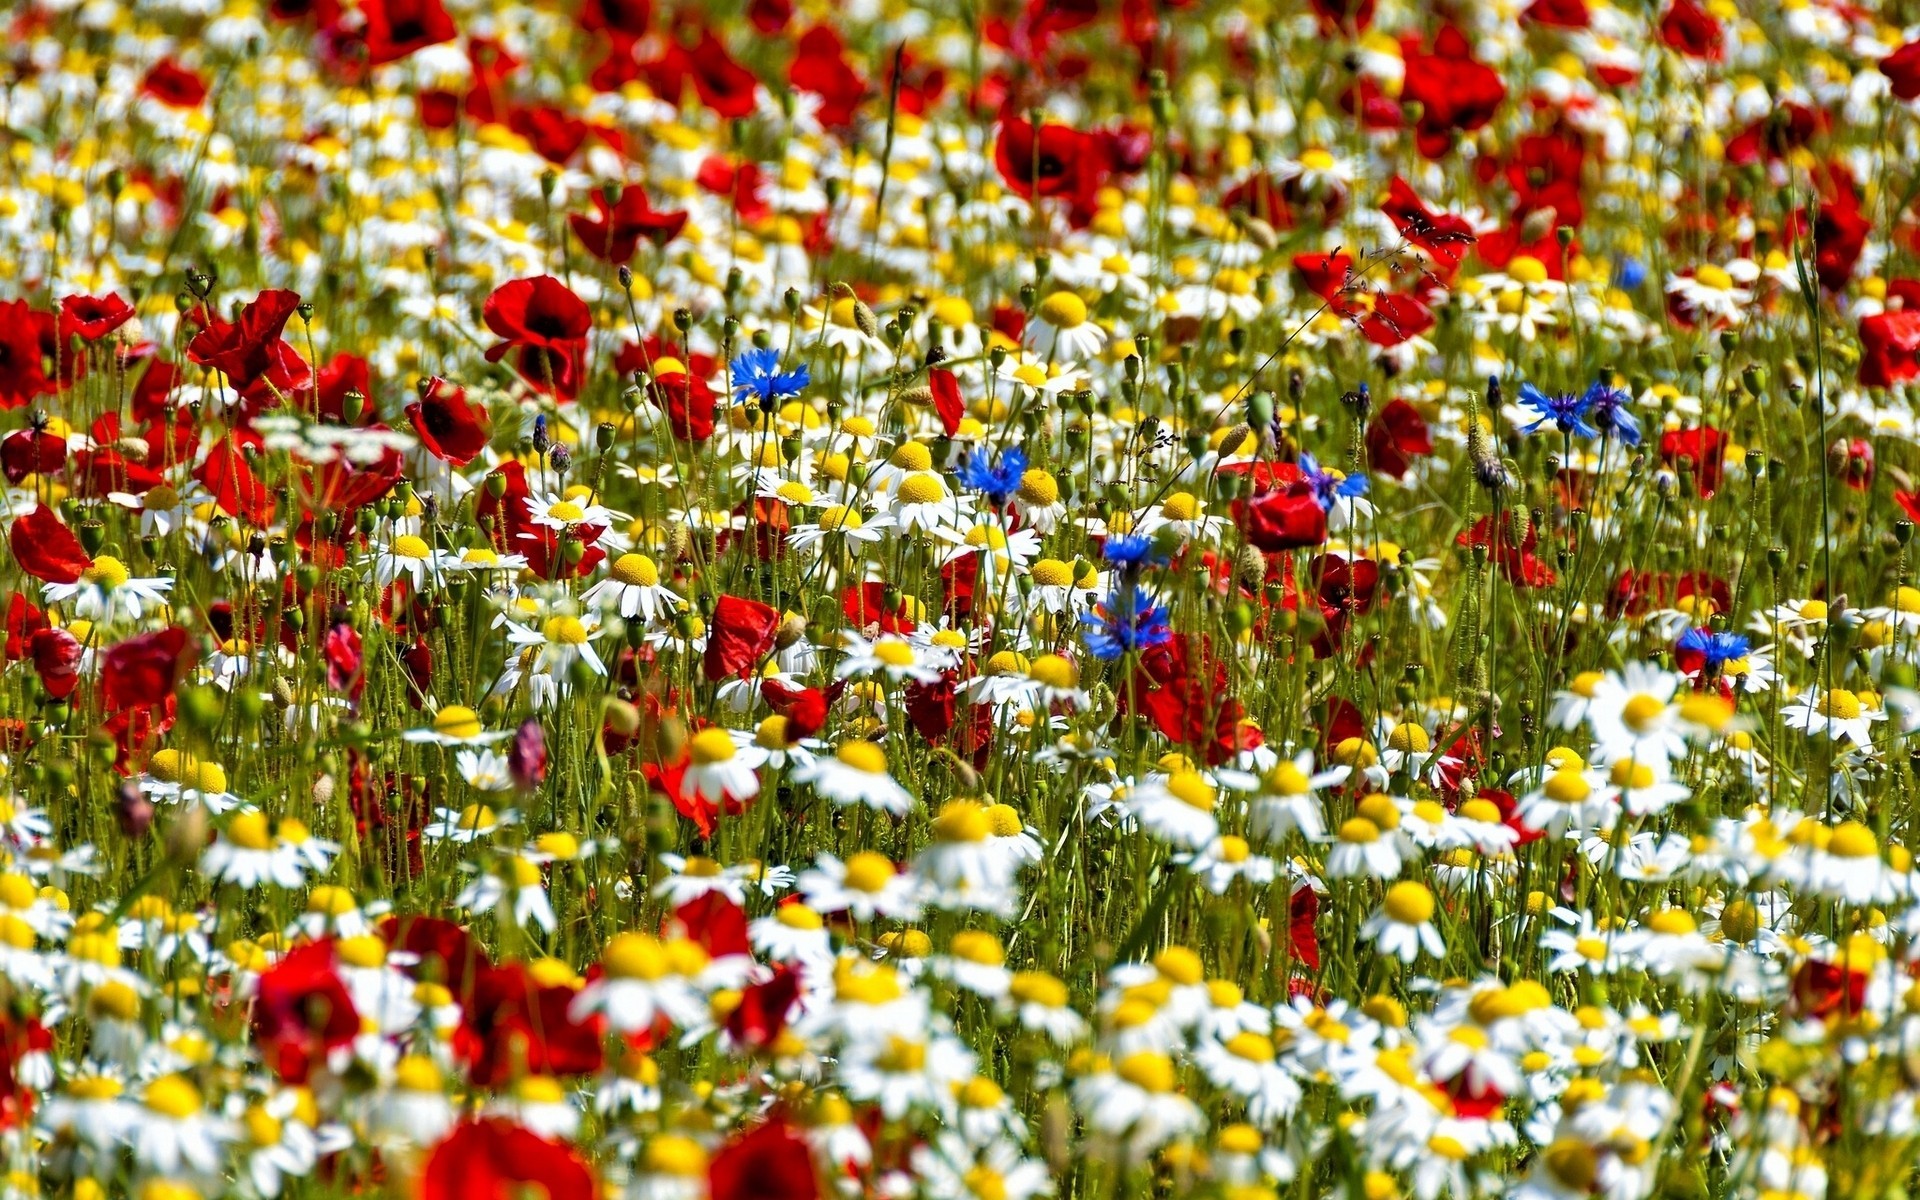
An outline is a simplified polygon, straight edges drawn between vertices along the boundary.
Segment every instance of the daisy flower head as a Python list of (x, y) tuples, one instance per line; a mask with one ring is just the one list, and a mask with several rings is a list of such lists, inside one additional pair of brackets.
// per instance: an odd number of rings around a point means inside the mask
[(1074, 292), (1061, 290), (1050, 293), (1035, 306), (1033, 320), (1027, 325), (1027, 336), (1034, 353), (1046, 358), (1057, 358), (1070, 362), (1084, 361), (1097, 355), (1106, 344), (1108, 333), (1092, 320), (1086, 302)]
[(877, 743), (859, 738), (842, 742), (831, 755), (821, 755), (797, 767), (793, 776), (796, 782), (810, 785), (838, 806), (857, 804), (900, 815), (913, 808), (914, 797), (890, 775), (886, 751)]

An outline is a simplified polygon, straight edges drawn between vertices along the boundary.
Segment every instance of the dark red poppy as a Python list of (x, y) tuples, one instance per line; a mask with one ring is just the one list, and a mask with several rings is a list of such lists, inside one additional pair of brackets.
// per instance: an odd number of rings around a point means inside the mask
[(43, 628), (31, 635), (30, 650), (36, 671), (48, 695), (57, 700), (67, 698), (78, 684), (83, 648), (79, 640), (63, 628)]
[(498, 1088), (527, 1073), (558, 1076), (586, 1075), (598, 1071), (604, 1061), (604, 1021), (597, 1013), (577, 1022), (571, 1011), (578, 992), (562, 984), (541, 985), (522, 964), (479, 969), (469, 998), (463, 1002), (463, 1023), (455, 1038), (455, 1049), (468, 1066), (470, 1081), (478, 1087)]
[(439, 0), (361, 0), (360, 11), (365, 19), (362, 33), (368, 64), (378, 66), (400, 60), (425, 47), (453, 40), (458, 34), (458, 28)]
[(726, 1030), (737, 1046), (750, 1050), (763, 1049), (773, 1044), (783, 1033), (799, 996), (799, 974), (784, 965), (777, 965), (770, 979), (748, 985), (742, 993), (740, 1002), (727, 1017)]
[(1686, 56), (1717, 62), (1723, 57), (1723, 32), (1717, 21), (1693, 0), (1675, 0), (1660, 20), (1659, 29), (1662, 42)]
[(277, 363), (276, 352), (281, 344), (283, 329), (300, 304), (299, 294), (288, 290), (272, 289), (261, 293), (243, 308), (238, 320), (230, 323), (211, 316), (189, 343), (187, 349), (189, 360), (197, 365), (224, 373), (234, 387), (244, 390), (267, 373)]
[(1920, 308), (1881, 313), (1863, 318), (1860, 323), (1862, 350), (1858, 371), (1858, 384), (1868, 387), (1889, 387), (1920, 377)]
[(515, 370), (534, 389), (570, 399), (577, 394), (583, 372), (586, 337), (591, 327), (591, 314), (585, 302), (555, 277), (542, 276), (508, 282), (495, 290), (484, 303), (483, 318), (490, 329), (503, 340), (487, 350), (486, 358), (495, 363), (512, 353)]
[(16, 591), (8, 596), (5, 610), (4, 641), (0, 643), (0, 667), (29, 655), (32, 636), (40, 630), (48, 627), (48, 621), (44, 613), (23, 594)]
[(47, 335), (52, 332), (53, 320), (51, 314), (36, 312), (26, 300), (0, 302), (0, 408), (20, 407), (43, 395), (57, 391), (60, 385), (50, 376), (46, 349)]
[(160, 704), (168, 700), (193, 663), (187, 631), (178, 626), (123, 639), (100, 653), (101, 696), (104, 708), (109, 712)]
[(1366, 444), (1373, 468), (1395, 479), (1403, 478), (1410, 467), (1413, 459), (1430, 455), (1433, 449), (1430, 431), (1426, 421), (1414, 407), (1405, 400), (1395, 399), (1382, 407), (1369, 424), (1366, 435)]
[(1861, 258), (1873, 224), (1862, 211), (1859, 196), (1850, 174), (1842, 168), (1834, 167), (1829, 171), (1831, 195), (1822, 201), (1814, 222), (1815, 268), (1821, 286), (1832, 291), (1840, 291), (1848, 285)]
[(719, 597), (710, 620), (703, 662), (705, 677), (710, 681), (742, 676), (757, 664), (773, 647), (780, 622), (780, 613), (770, 605), (729, 594)]
[(350, 1044), (361, 1030), (361, 1018), (338, 971), (334, 940), (328, 937), (290, 951), (260, 975), (251, 1017), (251, 1031), (265, 1061), (283, 1082), (304, 1086), (312, 1071), (333, 1050)]
[(589, 32), (612, 32), (639, 38), (647, 33), (652, 19), (652, 6), (649, 0), (584, 0), (577, 18), (581, 28)]
[(776, 1118), (728, 1141), (713, 1157), (709, 1171), (710, 1200), (819, 1200), (821, 1192), (817, 1169), (807, 1141)]
[(548, 1200), (596, 1200), (597, 1186), (592, 1171), (566, 1143), (541, 1136), (509, 1120), (495, 1116), (464, 1119), (432, 1150), (421, 1180), (421, 1200), (516, 1200), (532, 1192)]
[(17, 563), (25, 573), (48, 583), (74, 583), (93, 562), (76, 537), (49, 505), (35, 505), (15, 519), (9, 531), (9, 545)]
[(66, 463), (67, 441), (55, 434), (23, 428), (0, 438), (0, 469), (9, 483), (17, 485), (29, 475), (56, 472)]
[(625, 264), (631, 260), (641, 240), (647, 240), (659, 248), (679, 236), (689, 217), (685, 211), (655, 211), (643, 188), (628, 185), (621, 193), (618, 201), (610, 206), (604, 195), (597, 191), (591, 196), (596, 215), (572, 214), (569, 221), (574, 234), (585, 248), (597, 258), (614, 265)]
[(1869, 975), (1867, 971), (1854, 969), (1844, 962), (1830, 962), (1813, 959), (1802, 964), (1794, 973), (1790, 983), (1788, 1012), (1797, 1017), (1821, 1020), (1837, 1017), (1854, 1017), (1864, 1009)]
[(793, 17), (793, 0), (749, 0), (747, 16), (751, 24), (762, 34), (774, 34), (784, 29)]
[(159, 61), (148, 71), (142, 82), (141, 91), (169, 107), (180, 109), (193, 109), (202, 104), (208, 93), (208, 86), (197, 73), (181, 65), (169, 57)]
[(1310, 971), (1318, 971), (1321, 959), (1316, 927), (1320, 907), (1318, 895), (1310, 884), (1303, 882), (1296, 884), (1291, 894), (1289, 908), (1289, 941), (1293, 955)]
[(76, 337), (89, 342), (101, 339), (122, 326), (135, 315), (133, 308), (119, 294), (110, 293), (103, 296), (71, 295), (61, 300), (59, 312), (59, 328), (62, 339)]
[(825, 126), (837, 128), (851, 124), (856, 109), (870, 92), (867, 83), (847, 60), (844, 42), (831, 26), (821, 23), (808, 30), (798, 41), (794, 60), (789, 71), (789, 84), (793, 89), (820, 97), (818, 118)]
[(1591, 22), (1591, 14), (1584, 0), (1534, 0), (1522, 13), (1524, 20), (1548, 27), (1572, 29), (1587, 29)]
[(1920, 97), (1920, 39), (1902, 45), (1891, 53), (1880, 59), (1877, 65), (1879, 71), (1891, 80), (1891, 93), (1900, 100), (1911, 101)]
[(435, 376), (423, 386), (421, 399), (408, 406), (405, 413), (426, 448), (435, 458), (463, 467), (486, 448), (491, 435), (491, 420), (485, 406), (468, 399), (466, 390)]
[(1405, 67), (1401, 100), (1421, 105), (1416, 131), (1417, 148), (1427, 158), (1438, 159), (1448, 151), (1458, 134), (1477, 130), (1490, 122), (1507, 95), (1498, 72), (1474, 59), (1468, 40), (1458, 28), (1449, 24), (1440, 31), (1430, 52), (1423, 49), (1417, 38), (1402, 38)]
[(447, 987), (457, 999), (471, 995), (479, 974), (493, 965), (486, 951), (462, 926), (443, 918), (421, 915), (389, 916), (380, 926), (380, 934), (393, 948), (414, 956), (416, 961), (409, 971), (418, 979), (437, 983)]

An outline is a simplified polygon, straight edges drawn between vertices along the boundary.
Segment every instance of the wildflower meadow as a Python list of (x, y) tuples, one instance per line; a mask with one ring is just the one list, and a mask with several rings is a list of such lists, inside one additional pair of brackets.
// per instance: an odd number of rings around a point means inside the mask
[(1920, 7), (1884, 0), (10, 0), (0, 90), (0, 1200), (1177, 1200), (1905, 1199), (1920, 1177), (1920, 342)]

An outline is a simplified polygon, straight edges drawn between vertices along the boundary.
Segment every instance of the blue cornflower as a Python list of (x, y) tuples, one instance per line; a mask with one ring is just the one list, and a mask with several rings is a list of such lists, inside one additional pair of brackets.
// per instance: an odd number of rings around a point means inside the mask
[(777, 350), (753, 348), (738, 355), (731, 364), (734, 393), (740, 401), (758, 401), (764, 407), (798, 396), (810, 383), (810, 370), (803, 364), (790, 371), (779, 371), (780, 356)]
[(1538, 415), (1538, 419), (1523, 428), (1522, 432), (1534, 433), (1550, 423), (1562, 432), (1592, 438), (1600, 436), (1600, 431), (1587, 420), (1592, 401), (1590, 393), (1577, 395), (1569, 393), (1547, 395), (1530, 383), (1523, 383), (1519, 388), (1518, 402), (1520, 406)]
[(1702, 628), (1692, 628), (1680, 636), (1677, 646), (1677, 651), (1697, 653), (1702, 656), (1702, 671), (1709, 675), (1717, 674), (1726, 663), (1746, 657), (1750, 651), (1750, 639), (1745, 635), (1728, 632), (1716, 632)]
[(1163, 565), (1170, 561), (1168, 556), (1156, 549), (1154, 539), (1144, 535), (1119, 535), (1108, 537), (1103, 548), (1103, 557), (1107, 563), (1125, 573), (1137, 573), (1147, 567)]
[(956, 472), (957, 479), (965, 488), (985, 494), (994, 506), (1004, 505), (1018, 489), (1029, 462), (1026, 452), (1017, 446), (1002, 450), (992, 461), (980, 453), (969, 454), (960, 464)]
[(1324, 511), (1331, 511), (1336, 501), (1343, 498), (1358, 498), (1368, 492), (1368, 480), (1363, 474), (1346, 475), (1323, 469), (1310, 454), (1303, 453), (1299, 456), (1298, 465), (1303, 481), (1309, 485), (1317, 502)]
[(1642, 433), (1637, 419), (1628, 406), (1631, 398), (1626, 391), (1597, 381), (1587, 391), (1584, 398), (1587, 403), (1591, 424), (1603, 431), (1617, 437), (1628, 446), (1640, 446), (1642, 439)]
[(1633, 291), (1643, 283), (1647, 276), (1647, 267), (1638, 259), (1629, 257), (1621, 261), (1618, 268), (1617, 283), (1620, 288), (1627, 291)]
[(1099, 660), (1112, 661), (1132, 651), (1157, 646), (1168, 642), (1172, 636), (1167, 607), (1155, 604), (1141, 589), (1120, 587), (1095, 608), (1095, 617), (1083, 618), (1089, 627), (1082, 633), (1089, 650)]

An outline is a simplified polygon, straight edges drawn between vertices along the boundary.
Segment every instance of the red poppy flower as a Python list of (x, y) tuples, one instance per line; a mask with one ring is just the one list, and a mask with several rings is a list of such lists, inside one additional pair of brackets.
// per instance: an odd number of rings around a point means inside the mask
[(180, 109), (195, 109), (206, 99), (209, 88), (198, 74), (182, 66), (169, 57), (159, 61), (150, 69), (142, 81), (141, 91), (170, 107)]
[(1572, 29), (1587, 29), (1591, 22), (1591, 14), (1584, 0), (1535, 0), (1523, 12), (1523, 19), (1548, 27)]
[(541, 1136), (509, 1120), (495, 1117), (465, 1119), (453, 1128), (429, 1155), (421, 1182), (421, 1200), (517, 1200), (530, 1192), (551, 1200), (596, 1200), (597, 1186), (591, 1170), (566, 1143)]
[[(1554, 570), (1537, 557), (1538, 531), (1530, 521), (1524, 537), (1517, 545), (1514, 540), (1513, 522), (1503, 514), (1481, 517), (1472, 527), (1456, 536), (1456, 546), (1489, 546), (1493, 560), (1510, 582), (1521, 588), (1539, 588), (1551, 586), (1556, 578)], [(1497, 536), (1493, 528), (1498, 523)]]
[(1717, 21), (1693, 0), (1673, 0), (1672, 5), (1662, 17), (1659, 26), (1661, 39), (1667, 45), (1685, 55), (1710, 61), (1719, 61), (1723, 54), (1723, 33)]
[(695, 899), (679, 906), (674, 911), (673, 920), (682, 935), (699, 945), (713, 959), (751, 954), (747, 921), (744, 911), (723, 892), (710, 891)]
[(645, 238), (659, 248), (679, 236), (689, 217), (685, 211), (667, 212), (653, 210), (644, 189), (630, 185), (623, 190), (617, 203), (610, 205), (603, 194), (597, 191), (591, 196), (597, 215), (574, 214), (569, 217), (570, 227), (582, 245), (597, 258), (614, 265), (624, 264), (631, 260), (640, 241)]
[(1240, 524), (1249, 541), (1258, 548), (1271, 552), (1318, 546), (1325, 542), (1327, 534), (1327, 517), (1308, 483), (1296, 479), (1283, 487), (1263, 492), (1240, 506)]
[(188, 358), (195, 364), (224, 373), (235, 388), (245, 390), (282, 361), (275, 356), (281, 343), (284, 327), (301, 302), (298, 294), (288, 290), (276, 289), (262, 292), (243, 308), (238, 320), (232, 323), (209, 317), (204, 328), (187, 344)]
[(1081, 226), (1091, 217), (1094, 197), (1108, 175), (1108, 157), (1098, 138), (1061, 124), (1044, 123), (1037, 129), (1025, 119), (1003, 114), (995, 149), (995, 163), (1006, 185), (1019, 196), (1063, 199), (1068, 203), (1070, 220)]
[[(299, 397), (305, 410), (317, 417), (347, 424), (370, 425), (378, 420), (378, 406), (374, 400), (370, 366), (366, 359), (358, 355), (342, 352), (335, 355), (318, 370), (313, 387), (302, 392)], [(359, 393), (358, 412), (354, 421), (347, 421), (345, 409), (348, 393)]]
[(1230, 756), (1233, 736), (1243, 711), (1238, 702), (1228, 697), (1228, 670), (1226, 662), (1212, 651), (1209, 640), (1182, 634), (1144, 652), (1135, 667), (1133, 677), (1119, 701), (1122, 715), (1137, 707), (1169, 741), (1196, 751), (1204, 749), (1207, 762), (1216, 764)]
[(1289, 911), (1289, 941), (1293, 955), (1310, 971), (1319, 971), (1321, 959), (1316, 927), (1320, 906), (1318, 896), (1310, 884), (1303, 882), (1295, 885), (1290, 898)]
[(67, 448), (65, 439), (46, 432), (26, 429), (15, 431), (0, 440), (0, 469), (9, 483), (18, 484), (29, 475), (56, 472), (65, 464)]
[(1374, 345), (1390, 348), (1429, 331), (1435, 325), (1435, 317), (1431, 309), (1417, 297), (1409, 294), (1383, 291), (1373, 293), (1371, 310), (1361, 322), (1362, 333)]
[(1920, 309), (1907, 309), (1876, 314), (1863, 318), (1860, 324), (1862, 354), (1858, 370), (1858, 384), (1868, 387), (1889, 387), (1920, 377)]
[(361, 0), (360, 9), (365, 21), (362, 33), (369, 65), (378, 66), (400, 60), (425, 47), (453, 40), (460, 31), (439, 0)]
[(1430, 431), (1426, 421), (1412, 405), (1405, 400), (1395, 399), (1386, 404), (1368, 425), (1366, 443), (1373, 468), (1395, 479), (1403, 478), (1415, 458), (1430, 455), (1433, 449)]
[(722, 595), (717, 602), (709, 625), (704, 657), (704, 675), (710, 682), (743, 675), (773, 648), (780, 621), (779, 611), (761, 602), (731, 595)]
[(16, 592), (8, 596), (5, 614), (4, 641), (0, 643), (0, 666), (21, 659), (29, 653), (32, 636), (49, 625), (44, 613), (23, 594)]
[(795, 58), (789, 70), (789, 84), (793, 89), (818, 96), (821, 102), (817, 117), (825, 126), (839, 128), (851, 124), (857, 107), (870, 91), (867, 84), (847, 60), (845, 46), (839, 35), (829, 25), (821, 24), (810, 29), (798, 41)]
[(679, 371), (656, 376), (649, 389), (649, 399), (667, 415), (670, 432), (680, 441), (702, 443), (712, 436), (715, 426), (716, 397), (704, 379)]
[(1471, 226), (1465, 219), (1453, 213), (1432, 209), (1403, 178), (1396, 176), (1390, 185), (1388, 196), (1381, 206), (1402, 237), (1426, 252), (1449, 274), (1458, 267), (1467, 250), (1476, 240)]
[(818, 688), (794, 688), (769, 678), (761, 681), (761, 694), (773, 711), (786, 719), (788, 742), (815, 735), (825, 725), (831, 698), (839, 694), (845, 682), (837, 683), (824, 691)]
[(51, 314), (35, 312), (26, 300), (0, 302), (0, 408), (18, 408), (40, 396), (57, 391), (60, 385), (49, 376), (46, 346), (53, 322)]
[(1821, 286), (1834, 292), (1844, 289), (1854, 273), (1872, 229), (1872, 223), (1862, 212), (1858, 193), (1851, 176), (1844, 168), (1835, 166), (1829, 169), (1830, 193), (1821, 203), (1814, 221), (1815, 269)]
[(747, 17), (759, 32), (770, 35), (782, 31), (793, 17), (793, 0), (748, 0)]
[(709, 29), (701, 27), (695, 44), (690, 48), (670, 40), (659, 57), (641, 68), (654, 92), (670, 102), (677, 102), (687, 84), (691, 83), (701, 102), (723, 120), (742, 119), (754, 111), (758, 79), (733, 58), (722, 41)]
[(511, 281), (494, 290), (485, 303), (482, 316), (489, 328), (503, 340), (486, 351), (488, 361), (497, 362), (511, 353), (516, 371), (534, 389), (568, 399), (577, 394), (583, 370), (586, 336), (591, 328), (591, 314), (585, 302), (552, 275)]
[(1854, 969), (1845, 963), (1810, 960), (1798, 967), (1791, 979), (1788, 1012), (1799, 1017), (1825, 1020), (1835, 1017), (1854, 1017), (1865, 1007), (1868, 972)]
[(556, 166), (563, 165), (575, 154), (587, 138), (590, 129), (585, 122), (560, 108), (548, 105), (515, 107), (509, 115), (508, 125), (513, 132), (528, 141), (536, 152)]
[(820, 1192), (817, 1169), (807, 1142), (777, 1118), (729, 1141), (714, 1155), (709, 1168), (709, 1191), (711, 1200), (818, 1200)]
[(409, 971), (417, 979), (439, 983), (449, 989), (457, 999), (472, 995), (478, 975), (492, 965), (486, 950), (462, 926), (443, 918), (421, 915), (389, 916), (380, 926), (380, 935), (395, 949), (414, 956), (416, 961)]
[(1691, 464), (1697, 492), (1703, 498), (1710, 498), (1719, 488), (1722, 478), (1727, 437), (1712, 426), (1691, 429), (1667, 431), (1661, 437), (1659, 449), (1663, 462), (1676, 467), (1685, 459)]
[(470, 1081), (479, 1087), (497, 1088), (526, 1073), (559, 1076), (585, 1075), (598, 1071), (604, 1062), (603, 1019), (596, 1013), (584, 1021), (575, 1021), (570, 1013), (577, 991), (562, 984), (540, 985), (520, 963), (477, 970), (470, 997), (463, 1004), (463, 1024), (456, 1036), (455, 1050), (468, 1065)]
[(338, 974), (334, 940), (329, 937), (294, 949), (260, 975), (251, 1017), (252, 1034), (266, 1062), (284, 1082), (301, 1086), (330, 1051), (350, 1044), (361, 1030), (361, 1019), (349, 992)]
[(639, 38), (647, 32), (652, 18), (651, 0), (584, 0), (577, 18), (581, 28), (589, 32), (609, 31)]
[(1878, 61), (1877, 68), (1891, 80), (1891, 93), (1900, 100), (1911, 101), (1920, 97), (1920, 40), (1904, 44)]
[(170, 699), (192, 665), (193, 655), (189, 652), (187, 631), (176, 626), (122, 640), (100, 653), (102, 706), (109, 712), (160, 704)]
[(776, 965), (770, 978), (747, 986), (742, 992), (740, 1002), (727, 1017), (726, 1030), (736, 1044), (750, 1050), (763, 1049), (773, 1044), (782, 1034), (799, 996), (800, 987), (798, 973), (784, 965)]
[(1294, 254), (1292, 261), (1293, 268), (1302, 278), (1310, 292), (1327, 302), (1334, 312), (1346, 315), (1356, 311), (1356, 305), (1348, 293), (1353, 286), (1353, 261), (1350, 255), (1342, 253), (1316, 253)]
[(466, 390), (434, 376), (423, 385), (422, 398), (407, 407), (406, 414), (426, 449), (437, 458), (457, 466), (465, 466), (487, 446), (491, 433), (491, 420), (485, 406), (467, 399)]
[(1457, 27), (1448, 24), (1438, 33), (1431, 53), (1421, 49), (1418, 38), (1403, 38), (1404, 74), (1401, 100), (1422, 106), (1415, 134), (1418, 148), (1423, 155), (1434, 160), (1443, 156), (1452, 145), (1457, 134), (1477, 130), (1490, 121), (1507, 95), (1498, 72), (1473, 58), (1470, 45)]
[(934, 408), (946, 435), (950, 437), (957, 433), (965, 414), (965, 406), (960, 392), (957, 376), (950, 370), (934, 368), (928, 371), (928, 382)]
[(17, 563), (25, 573), (48, 583), (74, 583), (93, 562), (78, 540), (49, 505), (36, 505), (15, 519), (9, 531), (9, 545)]
[(110, 293), (104, 296), (71, 295), (60, 301), (59, 330), (63, 340), (75, 336), (87, 341), (97, 341), (119, 328), (135, 315), (133, 308), (117, 294)]
[(240, 517), (257, 526), (267, 526), (272, 518), (275, 503), (271, 492), (258, 478), (230, 434), (209, 449), (206, 459), (194, 475), (214, 497), (219, 508), (230, 515)]
[(45, 628), (33, 633), (30, 646), (35, 669), (49, 696), (57, 700), (66, 698), (77, 687), (83, 648), (79, 640), (66, 630), (59, 628)]

